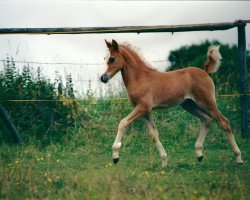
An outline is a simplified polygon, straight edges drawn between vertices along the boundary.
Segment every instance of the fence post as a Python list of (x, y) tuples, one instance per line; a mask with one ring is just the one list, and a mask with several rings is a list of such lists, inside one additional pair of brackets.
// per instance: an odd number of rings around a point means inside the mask
[(5, 123), (11, 134), (13, 138), (14, 138), (17, 143), (21, 145), (24, 144), (24, 143), (21, 137), (18, 133), (16, 129), (11, 120), (7, 114), (6, 110), (0, 105), (0, 119), (1, 117), (4, 123)]
[(247, 74), (246, 55), (246, 38), (245, 29), (246, 23), (242, 22), (239, 22), (238, 27), (238, 58), (240, 70), (240, 91), (242, 95), (240, 98), (241, 110), (241, 129), (242, 137), (247, 137), (248, 135), (248, 104), (247, 95), (248, 91), (247, 86)]

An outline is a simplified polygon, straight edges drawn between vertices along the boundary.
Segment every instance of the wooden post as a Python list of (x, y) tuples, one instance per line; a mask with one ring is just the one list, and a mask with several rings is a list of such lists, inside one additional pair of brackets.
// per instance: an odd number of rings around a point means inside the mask
[(240, 97), (241, 111), (241, 132), (243, 137), (247, 137), (248, 135), (248, 114), (247, 91), (248, 93), (247, 84), (247, 74), (246, 55), (246, 38), (245, 29), (246, 23), (242, 22), (243, 23), (239, 23), (238, 28), (238, 46), (239, 58), (240, 76), (240, 90), (241, 94), (244, 94)]
[(24, 144), (24, 143), (21, 137), (18, 133), (16, 129), (11, 120), (7, 114), (6, 110), (0, 105), (0, 117), (1, 117), (3, 121), (6, 125), (15, 141), (19, 144), (21, 145)]

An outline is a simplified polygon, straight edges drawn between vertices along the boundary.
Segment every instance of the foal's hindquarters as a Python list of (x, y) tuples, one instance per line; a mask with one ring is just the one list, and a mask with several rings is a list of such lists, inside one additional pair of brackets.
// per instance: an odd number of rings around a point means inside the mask
[(225, 131), (228, 138), (231, 146), (236, 158), (236, 163), (243, 163), (241, 156), (241, 152), (236, 143), (230, 126), (229, 120), (225, 117), (222, 114), (219, 110), (216, 104), (214, 84), (212, 80), (205, 71), (201, 70), (197, 68), (187, 68), (185, 69), (193, 72), (190, 72), (192, 79), (193, 83), (189, 91), (190, 91), (186, 96), (187, 98), (180, 104), (182, 107), (184, 109), (201, 120), (201, 124), (202, 123), (198, 138), (195, 144), (195, 148), (196, 154), (198, 161), (202, 161), (203, 157), (202, 149), (204, 140), (210, 124), (213, 119), (216, 120)]

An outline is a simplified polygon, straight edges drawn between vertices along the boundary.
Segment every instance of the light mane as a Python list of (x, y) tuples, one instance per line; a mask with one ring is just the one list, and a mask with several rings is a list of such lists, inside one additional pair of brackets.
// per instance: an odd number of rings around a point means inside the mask
[(135, 47), (128, 43), (124, 43), (119, 46), (123, 48), (126, 50), (132, 55), (139, 67), (143, 69), (144, 70), (158, 71), (158, 70), (150, 65), (142, 55), (138, 52), (138, 48)]

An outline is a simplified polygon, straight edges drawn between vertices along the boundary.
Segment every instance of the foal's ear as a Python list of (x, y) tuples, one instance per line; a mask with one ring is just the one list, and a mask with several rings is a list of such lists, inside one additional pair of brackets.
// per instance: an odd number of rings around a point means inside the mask
[(112, 49), (116, 51), (118, 51), (118, 43), (114, 40), (112, 38)]
[(119, 47), (118, 48), (118, 43), (114, 40), (112, 38), (112, 43), (109, 42), (105, 39), (106, 44), (108, 48), (114, 50), (114, 51), (118, 51)]
[(112, 48), (112, 44), (105, 39), (105, 42), (107, 46), (109, 49)]

